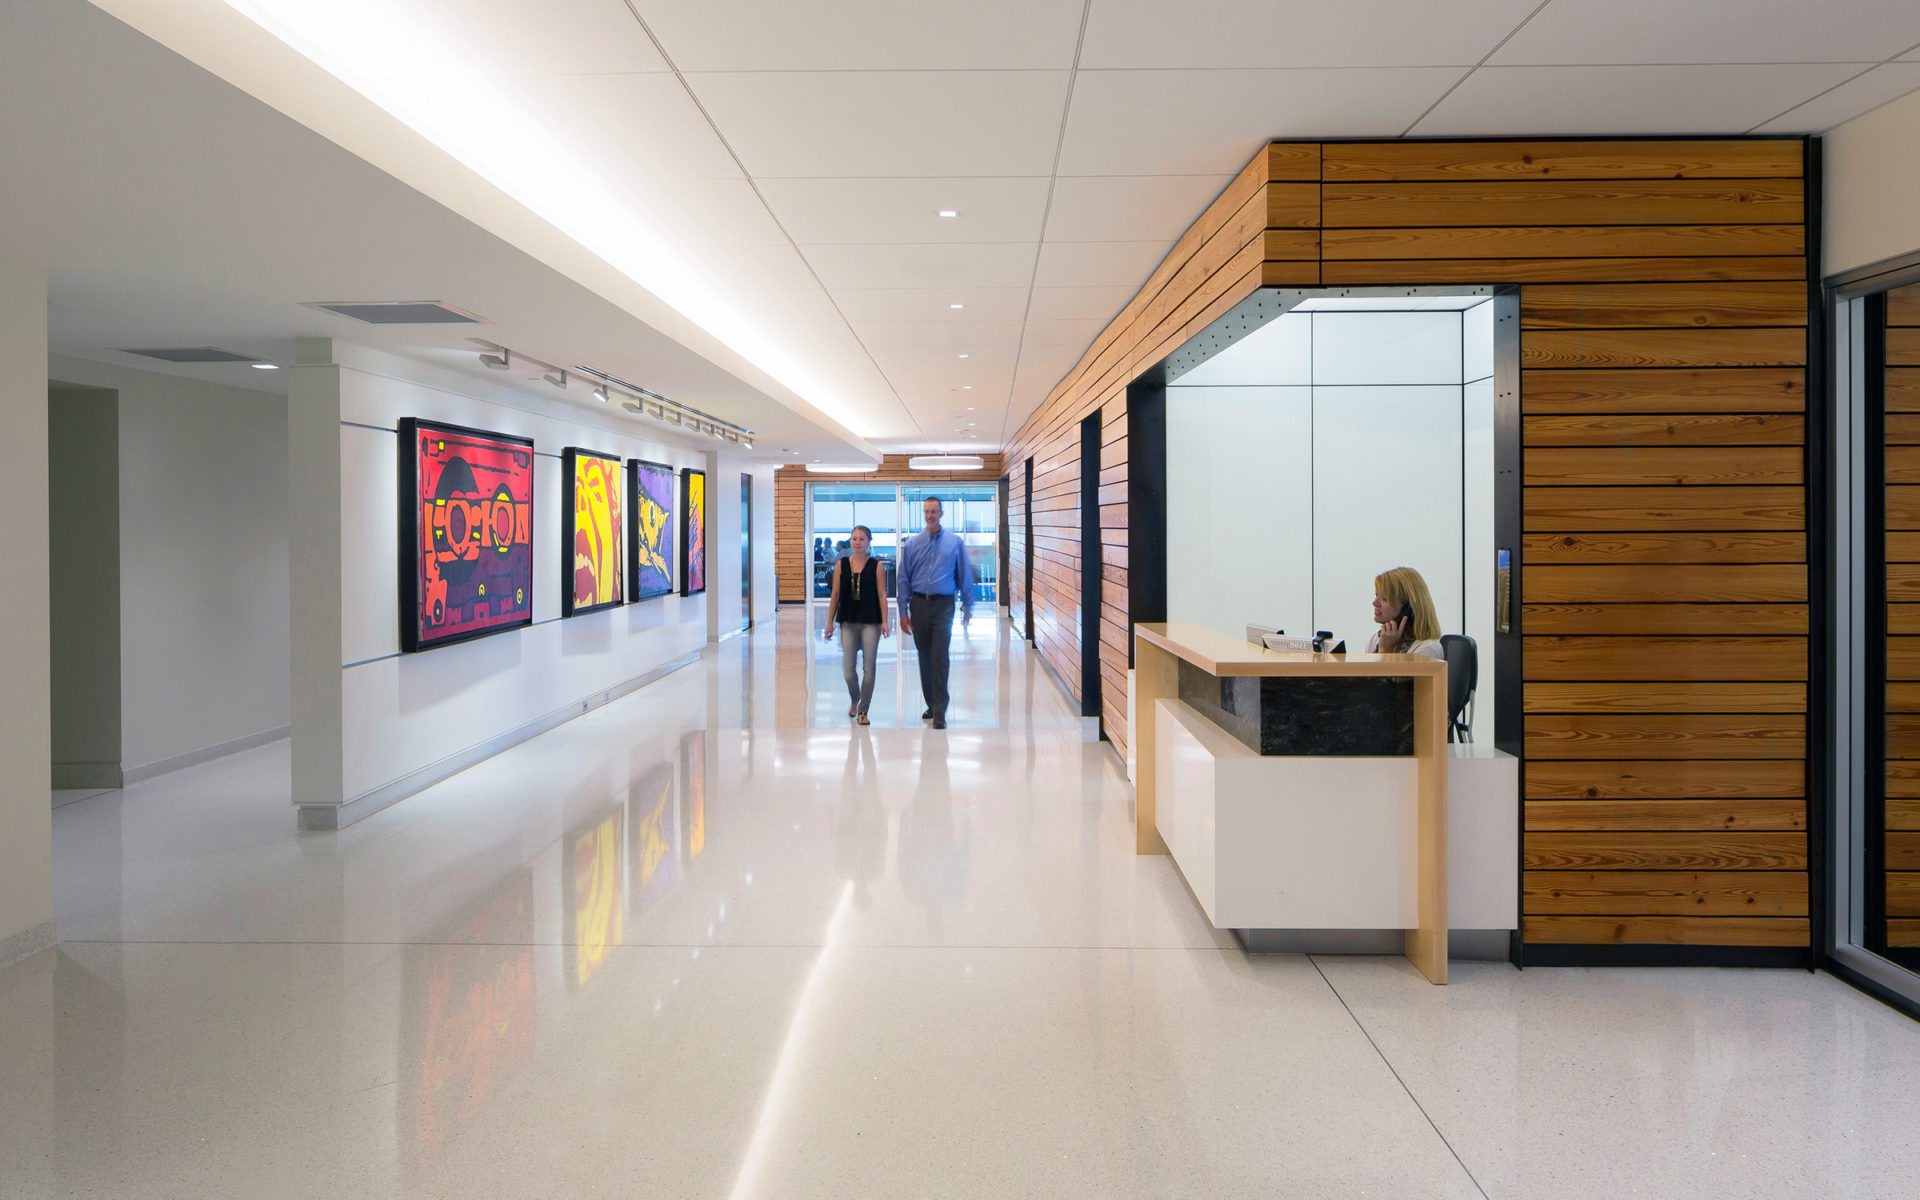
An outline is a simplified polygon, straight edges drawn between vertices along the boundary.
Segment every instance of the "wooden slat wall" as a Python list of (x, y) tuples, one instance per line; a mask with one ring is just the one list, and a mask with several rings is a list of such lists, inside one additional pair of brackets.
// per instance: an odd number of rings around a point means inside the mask
[(998, 482), (1001, 472), (1001, 455), (984, 453), (982, 470), (956, 473), (914, 471), (908, 465), (909, 455), (887, 455), (873, 472), (854, 475), (810, 475), (802, 465), (782, 467), (775, 472), (775, 540), (777, 596), (781, 603), (803, 602), (807, 597), (807, 585), (810, 578), (806, 529), (806, 486), (810, 483), (908, 482), (917, 483), (961, 482), (977, 484)]
[[(1101, 653), (1109, 735), (1125, 738), (1125, 385), (1261, 285), (1521, 284), (1525, 730), (1524, 938), (1533, 943), (1807, 946), (1806, 854), (1807, 539), (1805, 482), (1806, 210), (1799, 139), (1276, 144), (1263, 151), (1211, 206), (1013, 439), (1008, 458), (1036, 455), (1036, 629), (1043, 651), (1064, 680), (1078, 680), (1076, 423), (1097, 408), (1115, 435), (1102, 464), (1106, 602)], [(1916, 459), (1911, 514), (1920, 564), (1920, 459)], [(1912, 427), (1920, 444), (1920, 368), (1915, 371)], [(1912, 641), (1913, 679), (1920, 685), (1920, 635)], [(1911, 625), (1920, 634), (1920, 565)], [(1914, 821), (1914, 868), (1920, 872), (1920, 820)]]
[(1920, 578), (1920, 505), (1910, 499), (1920, 491), (1920, 392), (1920, 284), (1888, 292), (1886, 308), (1885, 428), (1883, 461), (1886, 490), (1886, 598), (1887, 602), (1885, 772), (1885, 905), (1888, 946), (1920, 949), (1920, 653)]

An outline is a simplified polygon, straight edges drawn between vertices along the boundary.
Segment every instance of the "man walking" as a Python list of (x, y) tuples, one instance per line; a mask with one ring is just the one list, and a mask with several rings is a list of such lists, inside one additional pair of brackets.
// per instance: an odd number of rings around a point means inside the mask
[(913, 638), (917, 653), (922, 693), (927, 707), (921, 719), (930, 720), (934, 729), (944, 729), (948, 701), (949, 649), (956, 591), (961, 599), (964, 625), (970, 623), (973, 576), (962, 538), (942, 529), (943, 502), (930, 496), (923, 503), (923, 530), (907, 540), (900, 552), (897, 587), (902, 630)]

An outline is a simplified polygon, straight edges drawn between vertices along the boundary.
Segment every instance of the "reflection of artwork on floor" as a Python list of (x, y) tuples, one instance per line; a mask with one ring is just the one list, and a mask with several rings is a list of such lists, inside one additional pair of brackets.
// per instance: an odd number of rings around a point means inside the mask
[(636, 909), (645, 910), (671, 890), (679, 875), (676, 808), (674, 801), (674, 766), (667, 762), (657, 766), (632, 787), (630, 805), (633, 825), (631, 854), (637, 879)]
[(612, 948), (622, 941), (625, 897), (624, 810), (617, 808), (572, 838), (565, 863), (568, 885), (564, 893), (572, 907), (573, 926), (571, 979), (575, 985), (586, 985), (605, 964)]
[(697, 859), (704, 849), (705, 835), (706, 765), (705, 730), (683, 733), (681, 747), (681, 807), (687, 826), (687, 857), (689, 861)]
[(408, 1044), (419, 1049), (400, 1107), (401, 1141), (410, 1147), (406, 1157), (416, 1164), (432, 1163), (446, 1150), (449, 1139), (481, 1122), (495, 1094), (530, 1057), (534, 1028), (533, 885), (531, 872), (518, 875), (467, 920), (435, 937), (438, 951), (403, 955), (402, 990)]
[(629, 505), (630, 529), (629, 545), (633, 574), (631, 598), (636, 601), (667, 595), (673, 590), (674, 554), (673, 544), (677, 480), (672, 467), (633, 458), (628, 463), (631, 501)]
[(684, 484), (684, 509), (682, 517), (682, 595), (693, 595), (704, 591), (707, 549), (704, 510), (705, 490), (705, 472), (686, 467), (682, 473)]
[(531, 624), (533, 592), (533, 444), (532, 440), (409, 418), (400, 421), (401, 513), (400, 638), (403, 651), (414, 651)]
[(571, 558), (563, 563), (563, 616), (573, 616), (621, 604), (624, 600), (625, 579), (623, 565), (625, 534), (622, 517), (626, 500), (623, 460), (570, 446), (563, 452), (564, 510), (568, 515), (563, 545), (572, 547)]

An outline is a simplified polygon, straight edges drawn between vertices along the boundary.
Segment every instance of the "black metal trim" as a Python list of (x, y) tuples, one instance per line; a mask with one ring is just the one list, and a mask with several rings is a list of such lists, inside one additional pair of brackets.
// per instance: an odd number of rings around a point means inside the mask
[(1862, 947), (1883, 957), (1888, 949), (1885, 904), (1885, 755), (1887, 619), (1886, 608), (1886, 537), (1884, 437), (1885, 431), (1886, 293), (1864, 296), (1862, 363), (1862, 433), (1866, 449), (1861, 466), (1862, 491), (1863, 627), (1858, 643), (1863, 649), (1862, 776), (1864, 844), (1861, 848)]
[(1033, 514), (1033, 492), (1034, 460), (1031, 455), (1025, 459), (1024, 472), (1023, 503), (1025, 535), (1023, 545), (1023, 567), (1024, 577), (1022, 593), (1025, 640), (1030, 644), (1035, 643), (1034, 603), (1033, 590), (1035, 552)]
[(1595, 945), (1527, 943), (1525, 949), (1524, 967), (1751, 967), (1813, 970), (1819, 963), (1813, 952), (1806, 947), (1765, 947), (1644, 944)]
[(1916, 1021), (1920, 1021), (1920, 1001), (1894, 990), (1883, 983), (1848, 966), (1828, 956), (1823, 956), (1819, 962), (1819, 969), (1826, 971), (1840, 980), (1880, 1001), (1896, 1011)]
[(1080, 421), (1080, 564), (1081, 590), (1080, 637), (1080, 715), (1101, 720), (1101, 738), (1106, 738), (1101, 701), (1100, 628), (1103, 597), (1103, 572), (1099, 504), (1102, 409), (1097, 407)]
[(1168, 620), (1167, 509), (1168, 504), (1166, 442), (1167, 390), (1163, 383), (1136, 381), (1127, 388), (1129, 537), (1128, 546), (1128, 665), (1134, 665), (1133, 626), (1141, 622), (1162, 622)]
[(1807, 138), (1803, 145), (1803, 185), (1807, 282), (1807, 297), (1804, 474), (1809, 612), (1806, 777), (1809, 942), (1816, 957), (1830, 950), (1831, 920), (1829, 847), (1832, 836), (1834, 739), (1836, 735), (1834, 673), (1835, 630), (1832, 594), (1834, 573), (1833, 418), (1834, 393), (1831, 350), (1832, 325), (1826, 291), (1819, 277), (1822, 219), (1822, 148), (1819, 138)]

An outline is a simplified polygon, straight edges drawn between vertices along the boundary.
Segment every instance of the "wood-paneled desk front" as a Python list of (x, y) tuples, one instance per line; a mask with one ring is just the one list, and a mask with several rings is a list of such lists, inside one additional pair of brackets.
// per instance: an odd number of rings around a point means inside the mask
[[(1432, 983), (1446, 983), (1448, 962), (1447, 807), (1448, 750), (1445, 735), (1447, 668), (1443, 661), (1411, 655), (1359, 653), (1335, 656), (1271, 651), (1207, 627), (1188, 623), (1158, 623), (1136, 625), (1134, 719), (1136, 851), (1142, 854), (1167, 854), (1169, 849), (1156, 824), (1160, 702), (1182, 702), (1181, 663), (1189, 664), (1187, 693), (1193, 697), (1194, 669), (1218, 680), (1378, 681), (1407, 680), (1411, 683), (1410, 750), (1415, 762), (1417, 927), (1406, 930), (1405, 955)], [(1277, 736), (1267, 725), (1286, 714), (1261, 714), (1251, 718), (1261, 729), (1241, 728), (1233, 734), (1257, 752), (1339, 756), (1350, 751), (1259, 749), (1258, 738)], [(1225, 711), (1195, 704), (1184, 711), (1218, 723)]]

